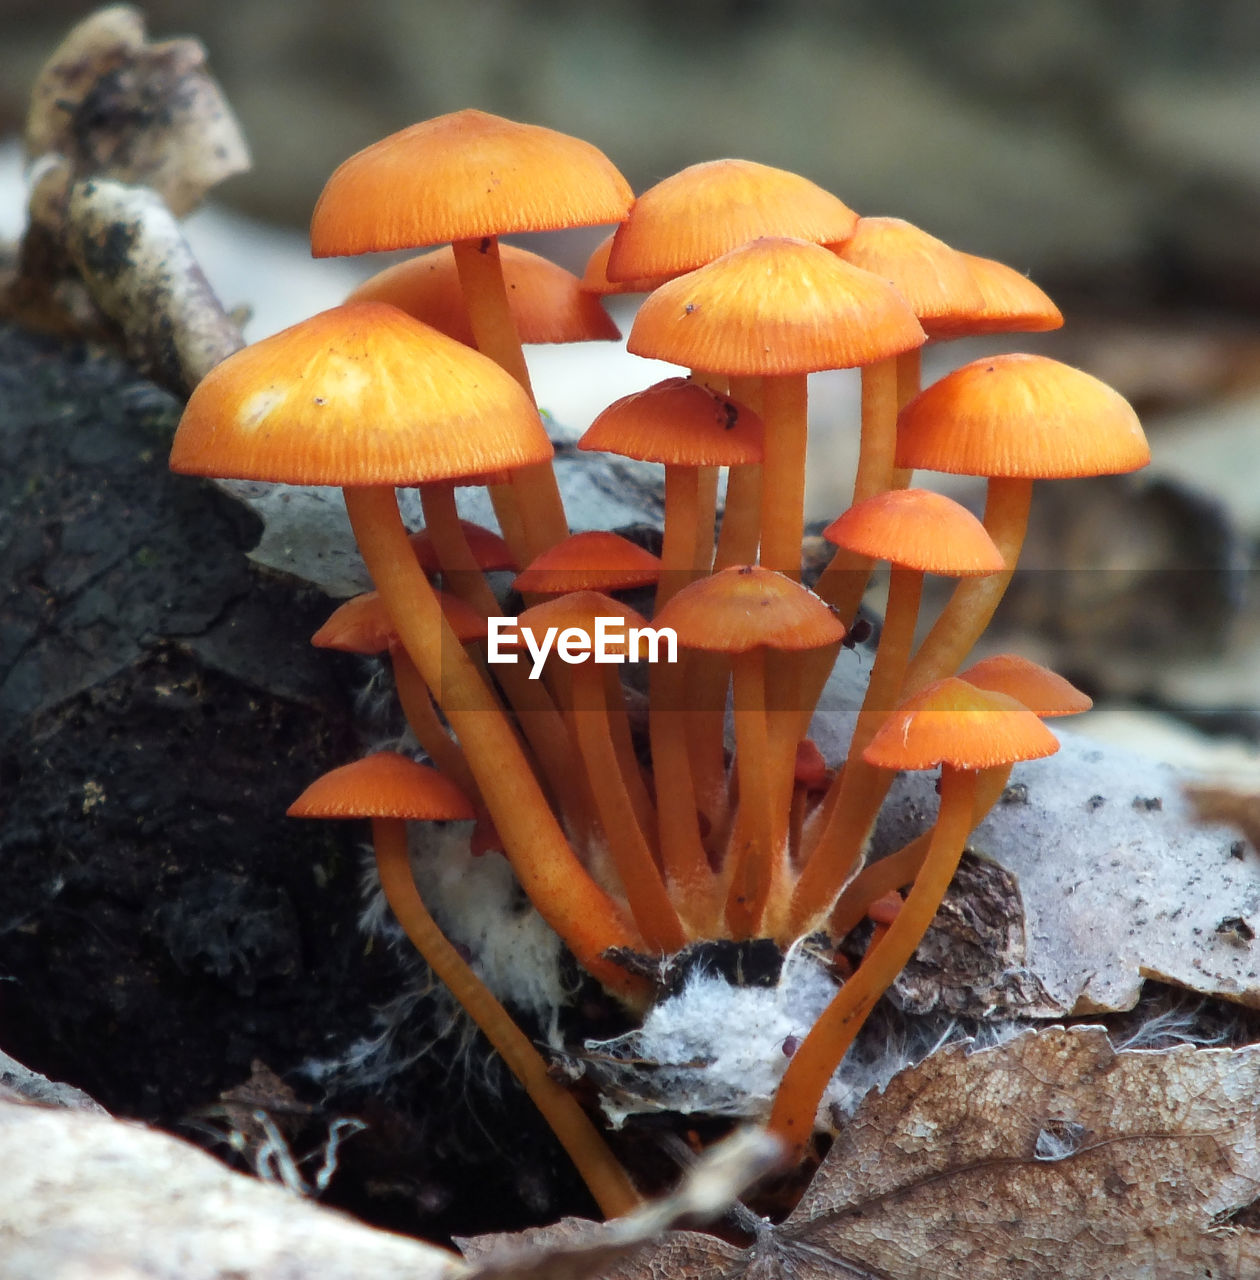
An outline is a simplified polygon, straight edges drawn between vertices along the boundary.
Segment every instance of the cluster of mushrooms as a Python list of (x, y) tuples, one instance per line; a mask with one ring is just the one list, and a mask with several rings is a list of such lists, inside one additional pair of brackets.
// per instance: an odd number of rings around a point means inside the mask
[[(541, 1107), (607, 1216), (627, 1212), (639, 1195), (590, 1119), (431, 919), (409, 864), (407, 822), (468, 820), (474, 849), (502, 851), (530, 900), (588, 973), (631, 1009), (647, 1007), (653, 990), (630, 955), (671, 955), (696, 940), (773, 938), (783, 946), (820, 931), (838, 941), (868, 916), (877, 924), (864, 956), (790, 1058), (766, 1123), (797, 1158), (810, 1141), (824, 1089), (870, 1010), (912, 954), (940, 904), (970, 832), (1002, 792), (1013, 763), (1057, 750), (1041, 718), (1085, 709), (1089, 701), (1059, 677), (1019, 658), (994, 658), (956, 674), (994, 612), (1020, 555), (1033, 479), (1127, 472), (1147, 463), (1148, 448), (1131, 406), (1094, 377), (1039, 355), (1002, 355), (968, 364), (921, 391), (919, 354), (926, 340), (1059, 326), (1062, 316), (1041, 290), (1007, 266), (958, 252), (897, 218), (860, 217), (811, 181), (736, 159), (693, 165), (638, 197), (600, 151), (575, 138), (468, 109), (405, 129), (354, 155), (333, 173), (315, 209), (310, 236), (317, 257), (450, 244), (372, 277), (348, 301), (223, 360), (193, 392), (173, 443), (171, 467), (190, 474), (339, 487), (375, 591), (338, 608), (315, 643), (390, 656), (401, 706), (431, 766), (383, 752), (320, 777), (289, 811), (301, 817), (370, 817), (383, 890), (400, 923)], [(689, 370), (611, 405), (580, 444), (664, 465), (665, 515), (660, 556), (609, 532), (570, 534), (520, 344), (617, 336), (599, 296), (644, 291), (627, 348)], [(861, 368), (861, 447), (852, 504), (824, 533), (837, 550), (812, 591), (801, 583), (808, 373)], [(646, 662), (646, 698), (624, 678), (629, 666), (550, 660), (535, 681), (527, 665), (486, 662), (487, 620), (504, 613), (488, 574), (514, 569), (523, 626), (591, 636), (600, 618), (676, 632), (680, 660)], [(811, 716), (877, 562), (891, 565), (886, 616), (848, 758), (827, 763), (808, 737)], [(862, 865), (872, 823), (897, 771), (940, 768), (940, 808), (932, 830), (890, 857)], [(498, 244), (503, 233), (617, 223), (581, 280), (534, 255)], [(907, 487), (915, 469), (988, 477), (984, 522), (939, 493)], [(499, 533), (460, 521), (454, 497), (457, 485), (487, 486)], [(916, 650), (924, 573), (960, 581)], [(418, 488), (426, 528), (408, 531), (395, 498), (399, 485)], [(608, 593), (656, 588), (651, 622)]]

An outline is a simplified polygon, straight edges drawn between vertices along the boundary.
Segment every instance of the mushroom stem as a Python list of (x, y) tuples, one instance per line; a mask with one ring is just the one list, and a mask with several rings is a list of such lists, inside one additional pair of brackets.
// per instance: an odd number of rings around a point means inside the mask
[[(544, 778), (569, 822), (579, 831), (589, 831), (591, 817), (584, 793), (575, 780), (575, 758), (561, 717), (542, 682), (531, 681), (522, 666), (510, 662), (497, 667), (496, 678), (519, 720), (520, 728), (537, 759)], [(458, 516), (453, 484), (441, 482), (420, 485), (421, 503), (432, 546), (442, 570), (443, 584), (486, 618), (502, 611), (473, 555)]]
[(396, 919), (436, 976), (444, 983), (518, 1079), (574, 1163), (600, 1209), (609, 1218), (622, 1216), (642, 1202), (625, 1172), (578, 1101), (550, 1075), (546, 1062), (499, 1002), (440, 930), (417, 891), (410, 864), (405, 821), (393, 818), (373, 818), (372, 823), (375, 854), (382, 889)]
[(623, 781), (632, 803), (641, 830), (654, 850), (654, 860), (660, 865), (659, 851), (656, 838), (657, 826), (656, 812), (636, 750), (618, 666), (606, 663), (603, 668), (604, 691), (610, 734)]
[(903, 686), (903, 696), (909, 696), (936, 680), (953, 674), (960, 666), (991, 620), (1012, 578), (1026, 533), (1032, 490), (1031, 479), (994, 477), (989, 480), (983, 524), (1002, 555), (1006, 568), (998, 574), (961, 580), (908, 667)]
[(703, 576), (712, 570), (715, 548), (715, 533), (719, 467), (708, 465), (698, 468), (697, 481), (698, 498), (693, 563), (694, 576)]
[[(730, 466), (722, 520), (713, 565), (715, 573), (723, 568), (756, 563), (760, 536), (763, 470), (761, 462)], [(762, 379), (754, 377), (736, 377), (729, 380), (729, 395), (759, 414), (763, 413)]]
[(398, 632), (399, 639), (439, 703), (460, 742), (521, 887), (586, 970), (626, 1000), (643, 998), (647, 983), (602, 957), (610, 947), (635, 946), (640, 942), (611, 898), (594, 883), (574, 854), (523, 755), (515, 734), (497, 701), (453, 633), (407, 539), (392, 486), (347, 486), (343, 491), (351, 524), (367, 567)]
[(684, 664), (654, 663), (649, 674), (650, 734), (652, 769), (655, 784), (660, 852), (666, 880), (676, 899), (683, 919), (698, 935), (709, 936), (720, 919), (720, 910), (715, 900), (717, 884), (700, 837), (696, 799), (687, 736), (689, 717), (685, 694)]
[(810, 924), (827, 912), (836, 894), (852, 873), (883, 798), (881, 770), (867, 763), (861, 754), (899, 699), (899, 690), (908, 664), (922, 591), (924, 573), (893, 565), (884, 627), (843, 769), (823, 802), (824, 825), (795, 888), (785, 936), (790, 940), (808, 931)]
[[(533, 399), (533, 391), (515, 323), (509, 308), (496, 235), (475, 239), (454, 241), (452, 247), (476, 347), (512, 376)], [(531, 563), (535, 557), (568, 536), (568, 525), (552, 464), (546, 461), (519, 468), (512, 473), (511, 487), (518, 505), (527, 546), (512, 548), (522, 565)], [(516, 521), (510, 513), (507, 520), (500, 517), (500, 528), (511, 546), (509, 527)], [(496, 502), (495, 486), (491, 490), (497, 516), (501, 493)]]
[(572, 667), (573, 708), (572, 721), (601, 824), (634, 920), (649, 949), (671, 955), (684, 947), (687, 938), (654, 859), (624, 780), (612, 739), (606, 703), (603, 673), (594, 662), (589, 660)]
[(697, 533), (701, 525), (702, 501), (699, 468), (668, 464), (665, 468), (665, 492), (664, 535), (661, 553), (661, 570), (654, 606), (658, 610), (679, 590), (690, 583), (696, 576)]
[(770, 1132), (784, 1140), (799, 1157), (812, 1135), (816, 1114), (827, 1085), (875, 1004), (911, 958), (936, 913), (957, 868), (972, 821), (977, 772), (942, 765), (940, 807), (927, 854), (902, 909), (884, 937), (826, 1007), (793, 1056), (777, 1091), (767, 1126)]
[(786, 813), (778, 824), (774, 810), (777, 793), (770, 764), (768, 724), (765, 693), (765, 649), (760, 646), (731, 656), (733, 676), (736, 747), (736, 768), (739, 796), (729, 856), (732, 860), (725, 916), (733, 937), (739, 940), (756, 936), (768, 901), (774, 897), (783, 875), (776, 833), (780, 826), (786, 827)]
[[(892, 356), (861, 368), (861, 443), (852, 502), (856, 503), (893, 487), (897, 413), (901, 404), (898, 375), (902, 357)], [(843, 548), (838, 548), (814, 588), (816, 593), (835, 609), (846, 626), (851, 624), (861, 604), (874, 560)]]
[[(930, 844), (932, 833), (928, 830), (898, 850), (864, 868), (845, 888), (836, 903), (828, 922), (828, 932), (836, 939), (842, 938), (864, 918), (870, 905), (885, 895), (913, 882), (918, 873)], [(1013, 765), (983, 771), (978, 779), (971, 829), (976, 829), (1001, 796), (1008, 782)]]
[(796, 581), (800, 580), (803, 527), (805, 468), (807, 437), (807, 375), (802, 373), (764, 377), (762, 384), (762, 414), (765, 425), (765, 452), (762, 477), (760, 559), (762, 566), (780, 571)]
[(428, 687), (402, 645), (392, 645), (390, 653), (399, 701), (405, 717), (417, 740), (439, 771), (447, 776), (471, 800), (479, 800), (480, 790), (458, 743), (452, 740), (438, 717)]
[(713, 562), (714, 572), (738, 565), (755, 563), (758, 555), (762, 482), (762, 463), (750, 463), (730, 467), (722, 519)]

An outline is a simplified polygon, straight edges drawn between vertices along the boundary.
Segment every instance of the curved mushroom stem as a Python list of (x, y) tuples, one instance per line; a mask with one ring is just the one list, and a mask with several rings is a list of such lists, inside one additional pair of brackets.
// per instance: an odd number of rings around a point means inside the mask
[(654, 859), (626, 785), (611, 735), (603, 674), (599, 666), (589, 660), (571, 668), (573, 696), (572, 721), (601, 824), (634, 920), (649, 949), (671, 955), (684, 947), (687, 938)]
[[(510, 373), (533, 400), (533, 393), (517, 330), (509, 308), (496, 236), (452, 242), (454, 257), (477, 348)], [(568, 536), (568, 526), (553, 467), (549, 461), (517, 469), (512, 475), (511, 489), (518, 506), (527, 546), (512, 548), (522, 566), (530, 563), (540, 554)], [(515, 515), (500, 516), (498, 506), (504, 499), (497, 486), (490, 491), (503, 534), (511, 546), (512, 536), (508, 528), (516, 523)]]
[(402, 819), (372, 819), (374, 847), (381, 885), (393, 914), (432, 971), (450, 990), (526, 1090), (569, 1155), (602, 1212), (609, 1218), (621, 1216), (642, 1203), (628, 1176), (574, 1097), (550, 1076), (546, 1062), (503, 1007), (440, 930), (417, 891), (410, 866), (405, 823)]
[(961, 581), (912, 660), (903, 685), (903, 696), (909, 696), (936, 680), (955, 673), (988, 625), (1004, 594), (1014, 573), (1026, 532), (1033, 482), (1027, 478), (994, 478), (989, 479), (983, 525), (1002, 555), (1006, 568), (1001, 573)]
[(405, 649), (437, 698), (460, 743), (522, 889), (588, 972), (624, 998), (635, 1002), (646, 995), (646, 983), (602, 956), (610, 947), (635, 947), (641, 942), (612, 899), (595, 884), (572, 851), (526, 760), (506, 716), (447, 623), (436, 596), (417, 563), (403, 527), (393, 486), (345, 487), (346, 507), (361, 553)]
[[(865, 917), (868, 907), (889, 892), (911, 884), (918, 874), (930, 843), (932, 833), (928, 830), (899, 849), (864, 868), (844, 889), (837, 901), (828, 922), (828, 931), (833, 938), (841, 939)], [(978, 779), (971, 829), (975, 830), (1000, 798), (1008, 782), (1013, 765), (984, 771)]]
[(390, 653), (395, 679), (395, 686), (404, 715), (417, 740), (439, 771), (446, 775), (471, 800), (480, 803), (480, 790), (459, 745), (449, 735), (438, 717), (429, 690), (406, 651), (401, 645), (392, 645)]
[(908, 664), (923, 586), (924, 573), (893, 565), (884, 627), (843, 770), (823, 802), (824, 824), (795, 888), (785, 935), (789, 940), (809, 931), (810, 925), (830, 909), (831, 903), (853, 871), (884, 794), (872, 806), (869, 797), (876, 793), (882, 771), (866, 763), (861, 754), (899, 699), (899, 690)]
[(792, 1057), (775, 1097), (767, 1127), (771, 1133), (783, 1139), (799, 1157), (811, 1137), (817, 1111), (829, 1081), (876, 1003), (913, 955), (939, 907), (960, 860), (972, 820), (977, 773), (942, 765), (940, 807), (927, 855), (903, 907), (887, 933), (827, 1006)]
[(763, 566), (782, 572), (796, 581), (800, 581), (804, 516), (804, 493), (807, 438), (807, 374), (801, 373), (763, 377), (762, 382), (762, 413), (765, 426), (765, 454), (762, 469), (760, 561)]

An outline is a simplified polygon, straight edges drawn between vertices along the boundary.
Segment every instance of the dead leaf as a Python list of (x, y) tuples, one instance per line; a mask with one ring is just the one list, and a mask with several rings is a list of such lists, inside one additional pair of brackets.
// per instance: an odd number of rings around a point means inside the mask
[[(1187, 777), (1176, 769), (1057, 729), (1063, 746), (1057, 755), (1016, 768), (1012, 781), (1023, 786), (1026, 803), (997, 805), (969, 839), (971, 848), (1013, 875), (1023, 912), (1024, 956), (1026, 1007), (1018, 983), (1003, 992), (1001, 1017), (1079, 1015), (1132, 1009), (1147, 978), (1260, 1009), (1260, 942), (1245, 940), (1245, 930), (1217, 933), (1221, 920), (1239, 920), (1260, 937), (1260, 874), (1254, 861), (1233, 856), (1230, 832), (1197, 822), (1182, 792)], [(893, 850), (928, 826), (937, 810), (932, 776), (907, 774), (893, 786), (873, 841), (878, 850)], [(975, 1008), (978, 1000), (964, 991), (939, 998), (948, 1007)], [(813, 729), (835, 735), (844, 722), (816, 716)]]
[(1204, 783), (1190, 783), (1184, 789), (1199, 821), (1207, 823), (1224, 823), (1237, 829), (1250, 843), (1254, 851), (1260, 851), (1260, 792), (1223, 785), (1211, 785)]
[(962, 1045), (947, 1049), (895, 1078), (883, 1095), (869, 1095), (837, 1140), (796, 1211), (780, 1226), (762, 1225), (746, 1251), (698, 1233), (674, 1233), (652, 1251), (602, 1272), (600, 1280), (837, 1280), (860, 1280), (1119, 1280), (1241, 1277), (1260, 1273), (1260, 1234), (1231, 1221), (1260, 1191), (1260, 1156), (1255, 1101), (1260, 1094), (1260, 1049), (1206, 1049), (1184, 1046), (1159, 1052), (1115, 1051), (1101, 1027), (1029, 1031), (997, 1048), (968, 1054)]

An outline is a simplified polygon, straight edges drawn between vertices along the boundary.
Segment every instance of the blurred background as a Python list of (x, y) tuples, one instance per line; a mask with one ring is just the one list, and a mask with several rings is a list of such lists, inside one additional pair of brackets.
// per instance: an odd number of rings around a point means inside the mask
[[(254, 308), (254, 338), (332, 302), (380, 262), (310, 263), (302, 232), (326, 175), (351, 152), (413, 121), (470, 105), (577, 134), (602, 147), (639, 190), (691, 162), (732, 154), (796, 170), (833, 191), (860, 212), (902, 215), (961, 249), (1003, 259), (1048, 288), (1068, 318), (1064, 331), (986, 346), (1042, 350), (1090, 370), (1117, 386), (1142, 412), (1157, 462), (1137, 480), (1046, 488), (1025, 581), (1005, 613), (1025, 647), (1126, 709), (1155, 710), (1172, 728), (1212, 732), (1201, 760), (1253, 766), (1260, 735), (1260, 630), (1250, 574), (1260, 536), (1260, 5), (1253, 0), (957, 0), (947, 5), (920, 0), (640, 0), (577, 5), (573, 0), (255, 1), (155, 0), (144, 6), (151, 36), (198, 35), (253, 148), (254, 169), (217, 189), (214, 212), (194, 214), (190, 231), (225, 302)], [(18, 144), (30, 82), (68, 28), (94, 6), (53, 0), (0, 0), (0, 137), (11, 138), (1, 225), (11, 235), (20, 219)], [(622, 353), (543, 362), (540, 398), (574, 428), (609, 400), (658, 376)], [(816, 513), (822, 519), (844, 491), (844, 467), (829, 454), (817, 464)], [(578, 269), (602, 232), (589, 231), (532, 245)], [(847, 416), (852, 379), (821, 385), (816, 416)], [(980, 353), (964, 346), (933, 357), (931, 373)]]

